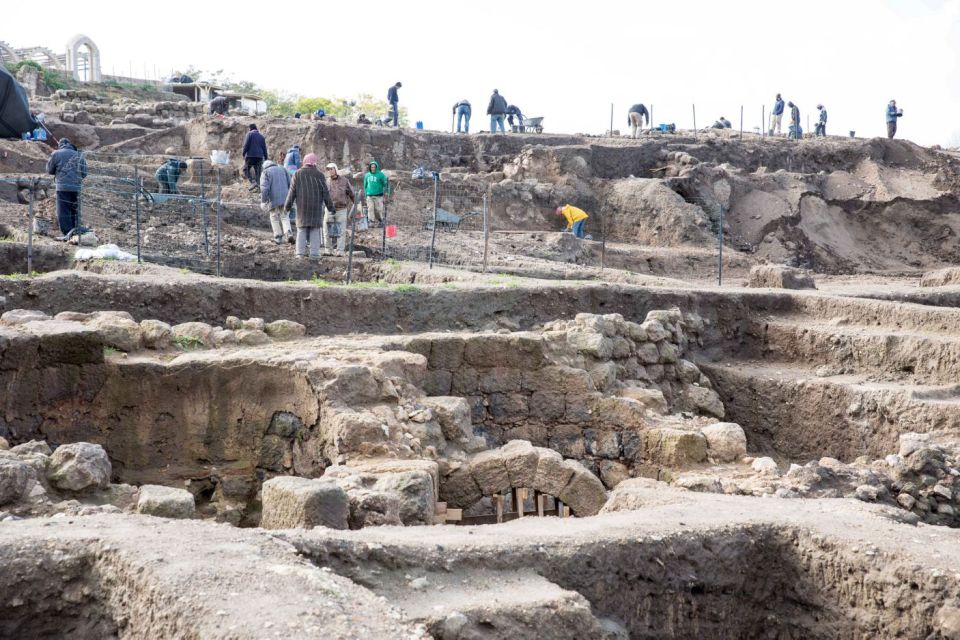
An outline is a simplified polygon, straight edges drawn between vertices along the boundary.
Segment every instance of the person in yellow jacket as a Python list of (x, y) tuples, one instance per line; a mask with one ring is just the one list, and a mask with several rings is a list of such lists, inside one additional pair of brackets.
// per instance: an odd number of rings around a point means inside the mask
[(568, 204), (563, 206), (557, 207), (556, 212), (557, 215), (563, 215), (567, 222), (566, 230), (571, 230), (575, 237), (582, 239), (586, 236), (583, 228), (585, 221), (590, 217), (587, 213), (572, 205)]

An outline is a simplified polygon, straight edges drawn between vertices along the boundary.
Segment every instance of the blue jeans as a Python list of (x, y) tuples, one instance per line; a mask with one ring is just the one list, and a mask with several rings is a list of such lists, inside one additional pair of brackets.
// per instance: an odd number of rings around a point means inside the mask
[(572, 228), (572, 232), (575, 237), (582, 239), (585, 235), (583, 227), (586, 219), (582, 219), (574, 223)]
[(504, 114), (493, 114), (490, 118), (490, 133), (496, 133), (498, 125), (500, 131), (505, 133), (504, 120)]
[(399, 112), (398, 103), (390, 103), (392, 112), (393, 122), (393, 127), (398, 127)]
[(471, 115), (471, 111), (463, 107), (458, 107), (456, 113), (456, 131), (461, 133), (461, 123), (463, 122), (464, 125), (463, 130), (464, 133), (469, 133), (469, 124)]

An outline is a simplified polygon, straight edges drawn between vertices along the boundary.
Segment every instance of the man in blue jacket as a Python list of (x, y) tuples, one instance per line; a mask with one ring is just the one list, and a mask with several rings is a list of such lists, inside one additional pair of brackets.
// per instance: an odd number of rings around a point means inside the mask
[(65, 241), (77, 226), (79, 210), (79, 198), (83, 179), (87, 176), (87, 165), (85, 160), (68, 138), (61, 138), (57, 150), (50, 157), (46, 166), (48, 174), (55, 175), (58, 222)]
[(769, 135), (773, 136), (775, 130), (777, 135), (781, 134), (782, 115), (783, 115), (785, 106), (781, 94), (777, 93), (775, 100), (775, 103), (771, 112), (770, 120)]
[(631, 134), (634, 139), (638, 138), (638, 133), (644, 125), (644, 120), (648, 125), (650, 122), (650, 114), (643, 103), (638, 103), (631, 106), (628, 112), (628, 123), (631, 127)]
[(259, 183), (262, 171), (263, 162), (268, 158), (267, 145), (264, 137), (259, 131), (256, 124), (249, 124), (249, 130), (244, 140), (242, 152), (244, 159), (243, 175), (251, 184), (250, 191), (259, 191), (260, 187)]
[(893, 139), (895, 137), (897, 130), (897, 118), (902, 117), (903, 113), (902, 109), (898, 109), (895, 100), (891, 100), (888, 104), (886, 114), (887, 134), (889, 139)]
[(391, 107), (393, 122), (393, 127), (398, 127), (399, 117), (399, 110), (398, 106), (399, 100), (398, 93), (398, 89), (402, 87), (402, 83), (398, 81), (388, 89), (387, 100)]

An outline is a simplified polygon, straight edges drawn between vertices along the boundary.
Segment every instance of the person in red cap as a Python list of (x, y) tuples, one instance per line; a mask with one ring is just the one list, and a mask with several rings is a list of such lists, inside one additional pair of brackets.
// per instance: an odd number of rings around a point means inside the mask
[(567, 220), (567, 226), (565, 230), (572, 231), (575, 237), (582, 239), (585, 235), (584, 228), (585, 221), (590, 217), (587, 213), (572, 205), (568, 204), (563, 206), (558, 206), (555, 211), (556, 215), (561, 215)]
[(296, 224), (297, 228), (296, 253), (297, 258), (307, 258), (308, 247), (310, 258), (319, 258), (321, 254), (324, 207), (331, 211), (336, 211), (325, 179), (317, 166), (317, 156), (310, 152), (304, 159), (304, 166), (295, 173), (287, 196), (284, 209), (288, 212), (296, 205)]

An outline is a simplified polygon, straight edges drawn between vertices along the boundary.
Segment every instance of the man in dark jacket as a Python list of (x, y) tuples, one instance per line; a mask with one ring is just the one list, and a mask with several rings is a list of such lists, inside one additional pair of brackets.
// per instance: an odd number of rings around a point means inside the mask
[(218, 96), (211, 100), (209, 104), (209, 114), (226, 115), (228, 112), (229, 106), (229, 102), (227, 98), (223, 96)]
[(321, 252), (324, 206), (331, 211), (335, 210), (324, 176), (317, 167), (317, 156), (311, 152), (304, 159), (304, 166), (295, 173), (288, 192), (284, 209), (289, 212), (296, 204), (296, 223), (297, 227), (296, 254), (297, 258), (306, 258), (309, 244), (309, 258), (320, 258)]
[(388, 89), (387, 100), (391, 107), (394, 127), (398, 127), (399, 119), (399, 110), (398, 106), (399, 100), (398, 93), (398, 89), (402, 87), (402, 83), (398, 81)]
[(87, 166), (85, 160), (68, 138), (61, 138), (58, 149), (50, 157), (46, 167), (49, 174), (56, 176), (57, 211), (59, 226), (65, 240), (77, 226), (79, 210), (79, 198), (83, 179), (87, 176)]
[(268, 158), (267, 145), (264, 137), (258, 130), (256, 124), (249, 124), (249, 130), (244, 140), (242, 152), (245, 161), (243, 171), (243, 175), (251, 184), (250, 191), (258, 191), (260, 188), (259, 183), (264, 160)]
[(775, 130), (777, 135), (781, 134), (782, 117), (784, 110), (784, 102), (780, 94), (778, 93), (775, 99), (775, 103), (771, 112), (769, 131), (769, 135), (773, 136)]
[(644, 120), (648, 125), (650, 121), (649, 113), (644, 104), (639, 103), (631, 106), (628, 112), (628, 123), (631, 127), (632, 131), (632, 138), (638, 138), (638, 132), (644, 125)]
[(180, 177), (181, 171), (187, 168), (187, 163), (175, 158), (169, 158), (155, 173), (155, 178), (157, 179), (159, 187), (159, 193), (177, 194), (179, 193), (177, 185)]
[(494, 89), (488, 104), (487, 113), (490, 117), (490, 133), (496, 133), (498, 126), (500, 131), (505, 133), (504, 121), (504, 117), (507, 111), (508, 106), (506, 101), (499, 93), (497, 89)]
[(523, 123), (524, 117), (520, 109), (515, 105), (509, 105), (506, 111), (507, 121), (513, 131), (515, 116), (517, 119), (517, 132), (524, 132), (525, 130)]

